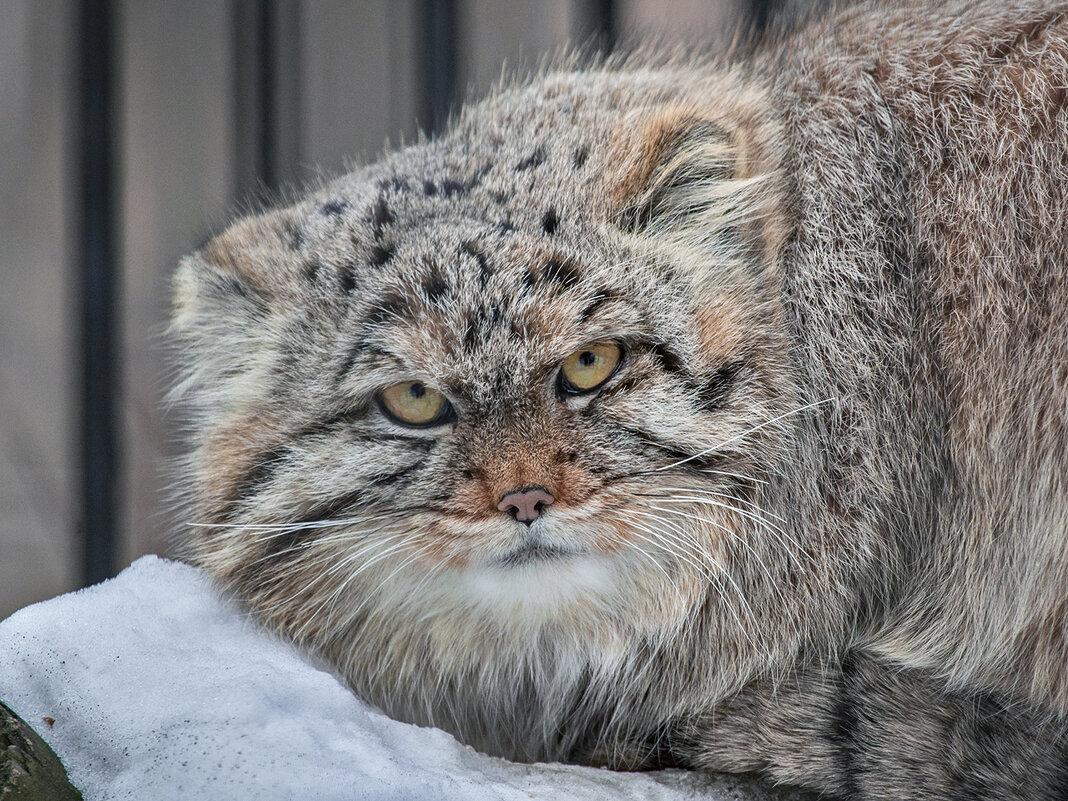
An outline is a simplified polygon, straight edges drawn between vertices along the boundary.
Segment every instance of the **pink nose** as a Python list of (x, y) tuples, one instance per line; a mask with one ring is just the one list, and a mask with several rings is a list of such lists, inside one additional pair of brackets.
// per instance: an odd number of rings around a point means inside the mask
[(498, 504), (497, 508), (512, 515), (516, 520), (529, 526), (540, 514), (542, 507), (550, 505), (555, 501), (554, 497), (541, 486), (531, 486), (512, 491), (504, 495)]

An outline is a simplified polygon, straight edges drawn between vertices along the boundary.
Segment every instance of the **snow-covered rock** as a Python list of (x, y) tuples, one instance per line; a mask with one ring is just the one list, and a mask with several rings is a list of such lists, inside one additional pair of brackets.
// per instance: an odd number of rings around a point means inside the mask
[(457, 799), (750, 799), (754, 801), (785, 797), (740, 779), (670, 771), (648, 774), (628, 774), (562, 765), (520, 765), (478, 754), (442, 731), (397, 723), (361, 702), (330, 672), (260, 628), (194, 567), (146, 556), (111, 581), (23, 609), (0, 624), (0, 697), (40, 733), (64, 761), (71, 779), (89, 801), (116, 799), (235, 801), (242, 799)]

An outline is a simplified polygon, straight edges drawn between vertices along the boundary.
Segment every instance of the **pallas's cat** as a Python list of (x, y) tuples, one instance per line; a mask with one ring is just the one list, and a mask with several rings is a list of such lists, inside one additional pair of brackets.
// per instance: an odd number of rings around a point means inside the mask
[(1068, 24), (1062, 4), (989, 2), (858, 6), (720, 63), (643, 60), (543, 74), (462, 110), (447, 131), (325, 185), (291, 206), (238, 221), (180, 266), (174, 327), (183, 350), (180, 394), (191, 414), (192, 558), (244, 598), (265, 622), (331, 660), (360, 695), (400, 719), (443, 727), (478, 748), (521, 760), (569, 760), (629, 768), (669, 765), (752, 772), (851, 798), (1064, 798), (1068, 792), (1064, 715), (1068, 710), (1068, 191)]

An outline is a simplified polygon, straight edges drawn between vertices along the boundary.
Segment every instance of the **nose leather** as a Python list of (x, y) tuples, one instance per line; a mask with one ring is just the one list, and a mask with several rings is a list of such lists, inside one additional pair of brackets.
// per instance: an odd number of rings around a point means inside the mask
[(555, 498), (541, 486), (533, 486), (514, 490), (504, 495), (496, 507), (500, 510), (512, 514), (516, 520), (529, 526), (540, 515), (542, 507), (550, 505), (554, 502)]

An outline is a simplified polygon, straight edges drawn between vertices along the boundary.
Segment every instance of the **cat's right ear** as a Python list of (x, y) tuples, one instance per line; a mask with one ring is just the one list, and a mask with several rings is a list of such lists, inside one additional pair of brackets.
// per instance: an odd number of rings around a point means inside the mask
[(608, 171), (615, 223), (626, 232), (662, 241), (722, 265), (740, 259), (752, 265), (754, 261), (770, 268), (784, 236), (778, 126), (764, 115), (767, 105), (757, 95), (724, 87), (698, 102), (681, 102), (633, 113), (622, 127), (610, 157), (617, 169)]

